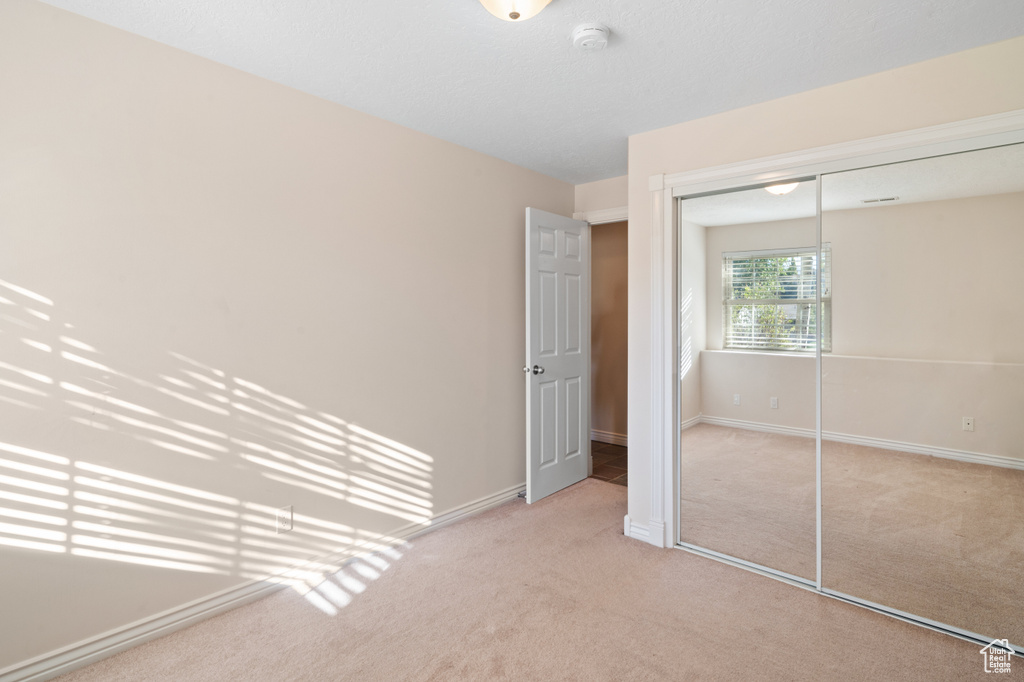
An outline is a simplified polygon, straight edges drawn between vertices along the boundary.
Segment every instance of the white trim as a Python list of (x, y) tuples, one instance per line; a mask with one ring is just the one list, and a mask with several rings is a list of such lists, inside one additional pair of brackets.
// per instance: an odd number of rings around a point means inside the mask
[(822, 435), (823, 440), (846, 443), (902, 452), (925, 455), (946, 459), (1012, 469), (1024, 470), (1024, 460), (1004, 456), (951, 449), (934, 446), (925, 445), (824, 431)]
[(767, 258), (777, 256), (786, 256), (808, 254), (815, 254), (817, 250), (817, 245), (813, 245), (805, 247), (775, 248), (774, 249), (752, 250), (724, 252), (721, 253), (721, 259), (737, 259), (760, 258)]
[(771, 568), (689, 543), (680, 541), (676, 547), (685, 551), (719, 561), (737, 567), (763, 574), (789, 584), (811, 590), (816, 590), (814, 582), (808, 579)]
[(793, 427), (734, 419), (701, 415), (700, 423), (776, 434), (797, 436), (812, 439), (816, 437), (816, 430), (812, 428)]
[[(656, 225), (651, 236), (651, 280), (652, 284), (651, 301), (652, 378), (651, 385), (651, 451), (654, 455), (651, 460), (651, 477), (649, 482), (651, 494), (647, 541), (658, 547), (666, 547), (664, 536), (655, 536), (655, 531), (663, 529), (663, 520), (665, 516), (665, 503), (663, 489), (669, 462), (665, 456), (658, 457), (658, 453), (665, 453), (663, 410), (658, 408), (664, 404), (664, 391), (672, 375), (672, 371), (656, 371), (664, 360), (664, 335), (672, 317), (664, 308), (665, 290), (663, 283), (668, 279), (675, 280), (674, 274), (664, 268), (664, 258), (666, 247), (664, 229), (659, 229), (658, 216), (662, 228), (665, 222), (664, 210), (666, 202), (664, 186), (664, 176), (654, 176), (650, 178), (652, 215), (656, 216)], [(667, 368), (672, 368), (675, 363), (669, 363)]]
[(682, 244), (679, 228), (679, 202), (664, 192), (664, 270), (671, 274), (664, 282), (665, 287), (663, 308), (666, 324), (663, 333), (663, 360), (671, 364), (672, 370), (662, 396), (661, 419), (665, 439), (664, 444), (670, 456), (665, 463), (665, 479), (662, 484), (664, 499), (662, 506), (664, 517), (664, 547), (674, 546), (679, 539), (679, 515), (675, 501), (680, 499), (680, 458), (679, 454), (680, 430), (678, 426), (682, 406), (681, 365), (682, 349), (680, 337), (680, 308), (681, 292), (680, 281), (676, 275), (682, 261)]
[(702, 417), (703, 416), (699, 415), (684, 421), (680, 425), (680, 431), (684, 431), (697, 425), (703, 422)]
[[(822, 555), (823, 533), (822, 494), (822, 459), (821, 455), (822, 437), (822, 383), (821, 379), (822, 361), (822, 353), (825, 347), (825, 323), (824, 306), (822, 297), (823, 277), (822, 212), (822, 179), (820, 175), (815, 178), (815, 192), (816, 196), (815, 219), (816, 240), (815, 253), (815, 321), (816, 341), (814, 350), (815, 368), (815, 462), (816, 570), (815, 585), (820, 590), (822, 586)], [(831, 306), (828, 327), (828, 347), (831, 351)], [(831, 261), (829, 265), (830, 288), (831, 290)]]
[(520, 493), (525, 492), (526, 484), (522, 483), (451, 509), (436, 515), (426, 524), (411, 524), (392, 536), (400, 540), (411, 539), (482, 512), (486, 511), (518, 497)]
[[(822, 431), (822, 441), (838, 442), (912, 454), (918, 454), (959, 461), (1019, 470), (1024, 470), (1024, 459), (1015, 458), (984, 453), (979, 453), (885, 439)], [(702, 416), (699, 422), (708, 424), (783, 435), (788, 435), (812, 439), (816, 437), (816, 429), (783, 426), (726, 418)]]
[(659, 540), (666, 537), (667, 523), (663, 520), (651, 520), (646, 528), (648, 536), (646, 538), (647, 542), (661, 548), (671, 547), (672, 545)]
[(0, 682), (23, 682), (47, 680), (98, 661), (107, 657), (269, 595), (285, 587), (284, 585), (262, 582), (250, 582), (167, 611), (98, 636), (16, 664), (0, 671)]
[(676, 204), (664, 187), (664, 176), (656, 175), (649, 178), (654, 225), (652, 230), (651, 269), (651, 419), (650, 506), (647, 542), (658, 547), (671, 547), (676, 543), (675, 522), (675, 500), (678, 491), (677, 472), (678, 414), (676, 407), (679, 383), (677, 356), (676, 279)]
[[(834, 589), (822, 588), (820, 593), (829, 597), (843, 601), (923, 627), (978, 644), (989, 644), (982, 649), (992, 645), (990, 637), (978, 633), (907, 612), (857, 597), (849, 595)], [(1024, 656), (1024, 647), (1013, 644), (1009, 644), (1012, 653), (1018, 656)]]
[(618, 445), (628, 447), (628, 438), (626, 434), (621, 434), (593, 429), (591, 431), (591, 440), (603, 443)]
[[(264, 581), (253, 581), (228, 589), (97, 636), (15, 664), (0, 671), (0, 682), (40, 682), (85, 666), (117, 653), (270, 595), (286, 586), (269, 578)], [(520, 484), (435, 515), (429, 522), (410, 524), (387, 536), (392, 541), (408, 540), (515, 499), (525, 488), (525, 484)], [(341, 553), (335, 553), (303, 563), (303, 565), (336, 563)], [(347, 549), (341, 565), (355, 559)]]
[[(951, 626), (883, 606), (829, 589), (819, 589), (812, 583), (800, 578), (794, 579), (781, 572), (716, 552), (685, 543), (679, 543), (675, 548), (689, 553), (716, 561), (794, 586), (822, 596), (865, 608), (885, 616), (978, 644), (990, 641), (985, 637)], [(1017, 656), (1024, 656), (1024, 649), (1015, 645), (1010, 645)]]
[(663, 178), (664, 186), (673, 189), (673, 197), (779, 180), (796, 176), (810, 176), (885, 163), (890, 163), (983, 147), (1024, 141), (1024, 109), (999, 114), (858, 140), (713, 167), (656, 177)]
[(573, 218), (577, 220), (584, 220), (592, 225), (597, 224), (619, 222), (628, 220), (628, 207), (624, 206), (614, 208), (594, 210), (574, 213)]
[(643, 526), (638, 525), (631, 522), (630, 518), (627, 513), (624, 517), (624, 535), (633, 539), (640, 540), (646, 542), (650, 542), (650, 532), (648, 528)]

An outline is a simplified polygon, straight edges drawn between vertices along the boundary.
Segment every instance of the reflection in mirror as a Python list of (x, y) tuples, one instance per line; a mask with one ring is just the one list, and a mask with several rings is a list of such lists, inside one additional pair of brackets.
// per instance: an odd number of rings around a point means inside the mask
[(1024, 645), (1024, 407), (1024, 321), (1016, 295), (1021, 291), (1021, 256), (1024, 252), (1024, 145), (1015, 145), (822, 176), (822, 240), (831, 243), (835, 289), (831, 353), (822, 355), (822, 587), (994, 639), (1005, 638), (1015, 645)]
[(810, 581), (816, 578), (815, 351), (816, 184), (810, 178), (780, 196), (761, 187), (682, 200), (680, 207), (680, 270), (681, 482), (680, 541)]

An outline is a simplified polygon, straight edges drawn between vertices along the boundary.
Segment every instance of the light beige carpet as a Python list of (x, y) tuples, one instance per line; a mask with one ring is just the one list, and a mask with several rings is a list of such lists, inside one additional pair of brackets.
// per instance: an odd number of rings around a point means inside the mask
[(822, 443), (823, 499), (822, 581), (825, 587), (995, 638), (1006, 638), (1013, 644), (1024, 645), (1024, 471), (839, 443)]
[[(986, 680), (977, 646), (679, 550), (655, 548), (622, 535), (627, 489), (590, 479), (530, 506), (519, 500), (416, 539), (399, 560), (334, 616), (328, 616), (293, 591), (285, 591), (61, 677), (64, 682), (162, 680), (547, 680)], [(1024, 663), (1011, 675), (1000, 678), (1021, 678)]]
[[(822, 580), (826, 588), (994, 638), (1006, 638), (1017, 644), (1024, 643), (1024, 471), (826, 441), (823, 445), (822, 470), (823, 521)], [(815, 579), (815, 457), (814, 440), (703, 424), (683, 432), (681, 536), (684, 541), (809, 579)]]
[(681, 432), (681, 540), (696, 545), (813, 581), (816, 577), (816, 447), (813, 439), (760, 432), (706, 424), (700, 424)]

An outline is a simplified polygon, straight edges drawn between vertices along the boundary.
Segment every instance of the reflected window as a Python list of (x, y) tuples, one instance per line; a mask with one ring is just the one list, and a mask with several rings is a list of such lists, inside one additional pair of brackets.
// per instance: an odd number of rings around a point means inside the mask
[[(724, 348), (805, 352), (814, 352), (818, 330), (816, 306), (817, 256), (816, 249), (795, 249), (724, 253), (722, 266), (723, 278), (723, 312)], [(831, 350), (831, 247), (822, 243), (822, 351)]]

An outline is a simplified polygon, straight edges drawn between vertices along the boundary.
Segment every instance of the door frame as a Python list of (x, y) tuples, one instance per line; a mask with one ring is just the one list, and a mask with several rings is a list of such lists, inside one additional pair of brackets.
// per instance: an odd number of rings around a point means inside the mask
[[(588, 230), (591, 230), (591, 244), (593, 243), (592, 230), (593, 226), (597, 225), (628, 221), (628, 206), (622, 206), (606, 209), (602, 209), (573, 213), (573, 219), (582, 220), (588, 223)], [(593, 452), (590, 451), (588, 462), (588, 477), (593, 474)], [(592, 247), (588, 259), (587, 267), (591, 270)], [(591, 383), (591, 405), (593, 401), (593, 383)], [(589, 304), (593, 306), (592, 291)], [(593, 422), (591, 413), (591, 432), (593, 432)], [(593, 284), (591, 275), (591, 289)], [(591, 407), (588, 406), (588, 413)], [(628, 440), (628, 432), (626, 435)]]
[(607, 209), (603, 209), (573, 213), (573, 218), (577, 220), (583, 220), (592, 225), (604, 224), (618, 222), (628, 221), (628, 207), (624, 206)]

